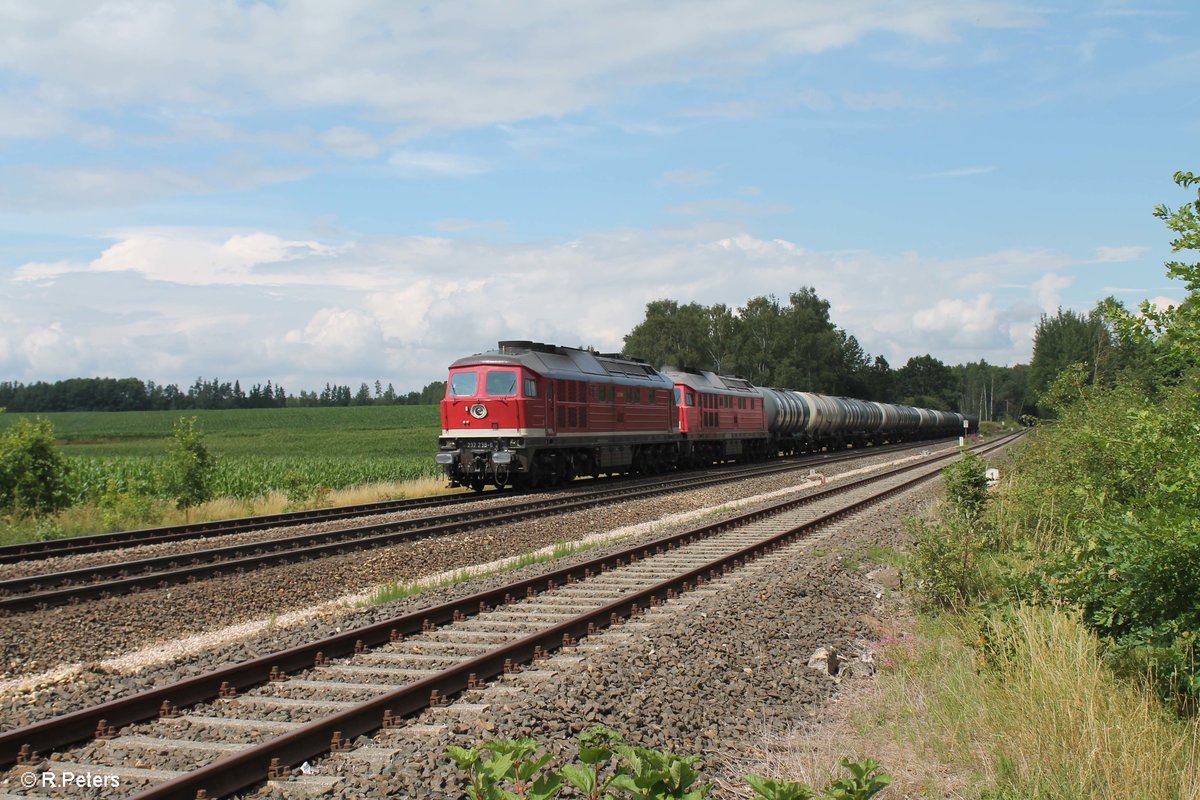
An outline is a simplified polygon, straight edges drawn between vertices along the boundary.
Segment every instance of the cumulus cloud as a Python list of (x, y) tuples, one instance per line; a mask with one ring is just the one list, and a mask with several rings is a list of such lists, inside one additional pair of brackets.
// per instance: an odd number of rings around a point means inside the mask
[(1149, 304), (1153, 307), (1161, 311), (1165, 311), (1172, 306), (1178, 306), (1181, 301), (1177, 298), (1159, 295), (1148, 299)]
[[(964, 289), (955, 280), (966, 264), (995, 262), (997, 254), (947, 262), (911, 252), (894, 256), (866, 251), (820, 252), (785, 239), (763, 239), (744, 232), (714, 236), (715, 231), (697, 227), (688, 235), (636, 230), (596, 231), (569, 241), (506, 242), (433, 236), (367, 237), (348, 242), (287, 238), (267, 232), (216, 233), (197, 230), (126, 231), (86, 262), (26, 264), (5, 286), (10, 304), (22, 312), (5, 330), (18, 377), (47, 378), (81, 374), (136, 374), (157, 380), (189, 381), (199, 374), (288, 381), (291, 389), (380, 378), (413, 389), (440, 376), (449, 361), (514, 337), (620, 350), (623, 336), (640, 321), (646, 302), (662, 298), (737, 306), (757, 295), (775, 294), (786, 303), (788, 293), (810, 286), (831, 303), (833, 321), (855, 335), (867, 351), (898, 363), (926, 351), (951, 363), (983, 357), (996, 364), (1028, 359), (1029, 337), (1040, 308), (1029, 301), (1031, 287)], [(1031, 291), (1049, 311), (1069, 281), (1054, 273), (1042, 273)]]
[(310, 241), (293, 241), (265, 233), (237, 235), (215, 242), (191, 236), (177, 236), (149, 232), (128, 234), (103, 251), (98, 258), (83, 266), (65, 262), (47, 263), (28, 263), (19, 267), (15, 274), (16, 280), (33, 281), (52, 279), (75, 272), (137, 272), (149, 279), (188, 285), (233, 284), (272, 284), (325, 282), (325, 278), (307, 276), (280, 269), (264, 271), (256, 269), (262, 265), (275, 265), (315, 256), (326, 256), (336, 252), (337, 247)]
[(1060, 305), (1060, 290), (1072, 286), (1073, 278), (1052, 273), (1047, 273), (1032, 284), (1031, 289), (1038, 304), (1044, 313), (1053, 314)]
[(996, 329), (997, 312), (992, 303), (992, 295), (984, 293), (979, 295), (971, 302), (958, 298), (948, 298), (940, 301), (932, 307), (919, 310), (913, 316), (913, 326), (919, 330), (946, 333), (961, 332), (973, 337)]

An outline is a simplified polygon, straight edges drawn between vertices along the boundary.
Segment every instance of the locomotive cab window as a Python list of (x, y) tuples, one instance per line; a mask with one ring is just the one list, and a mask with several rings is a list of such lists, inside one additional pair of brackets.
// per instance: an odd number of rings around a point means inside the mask
[(508, 397), (517, 395), (517, 373), (513, 371), (493, 371), (486, 374), (485, 389), (487, 395), (493, 397)]
[(449, 395), (452, 397), (475, 397), (478, 385), (478, 374), (474, 372), (456, 372), (451, 377), (449, 389)]
[(538, 396), (537, 387), (537, 382), (535, 378), (528, 377), (524, 379), (524, 397), (534, 398)]
[(689, 391), (686, 396), (686, 403), (688, 407), (695, 407), (695, 394)]

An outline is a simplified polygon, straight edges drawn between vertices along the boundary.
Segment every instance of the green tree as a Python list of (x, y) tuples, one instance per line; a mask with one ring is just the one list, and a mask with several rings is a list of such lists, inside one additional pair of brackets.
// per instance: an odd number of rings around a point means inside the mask
[(781, 339), (780, 324), (781, 311), (777, 298), (760, 296), (750, 300), (738, 310), (739, 322), (735, 348), (736, 360), (746, 378), (758, 385), (779, 386), (774, 370), (778, 360)]
[(728, 306), (719, 303), (704, 309), (703, 320), (705, 327), (704, 351), (706, 363), (711, 365), (711, 369), (719, 374), (734, 374), (740, 371), (735, 354), (739, 320)]
[(55, 443), (53, 427), (49, 420), (40, 417), (33, 421), (23, 418), (0, 436), (0, 510), (22, 513), (51, 513), (68, 506), (67, 483), (70, 468)]
[(780, 339), (774, 364), (776, 385), (808, 391), (839, 393), (846, 368), (843, 362), (843, 352), (847, 343), (842, 332), (837, 329), (829, 319), (829, 303), (818, 296), (813, 288), (807, 287), (789, 296), (789, 304), (781, 309), (779, 324)]
[(884, 402), (894, 402), (896, 398), (895, 386), (896, 376), (889, 363), (883, 356), (876, 356), (872, 364), (864, 371), (863, 378), (867, 392), (862, 399)]
[(647, 303), (645, 319), (626, 336), (624, 349), (627, 354), (643, 359), (657, 367), (665, 365), (713, 369), (714, 361), (710, 354), (708, 310), (696, 303), (680, 306), (676, 301), (663, 299)]
[(896, 386), (902, 402), (911, 405), (942, 410), (954, 410), (958, 395), (958, 383), (952, 370), (937, 358), (927, 355), (912, 357), (896, 374)]
[[(1166, 263), (1168, 276), (1184, 281), (1187, 294), (1181, 303), (1161, 309), (1144, 300), (1136, 317), (1114, 301), (1105, 302), (1105, 313), (1123, 339), (1149, 349), (1158, 363), (1157, 373), (1161, 383), (1177, 382), (1187, 376), (1195, 376), (1200, 370), (1200, 262), (1187, 263), (1174, 260)], [(1197, 201), (1185, 203), (1175, 210), (1165, 205), (1158, 205), (1153, 212), (1176, 236), (1171, 242), (1172, 252), (1200, 251), (1200, 176), (1181, 171), (1174, 174), (1174, 182), (1184, 189), (1197, 186)]]
[(1095, 382), (1101, 361), (1100, 354), (1111, 348), (1108, 332), (1100, 315), (1096, 314), (1085, 315), (1060, 307), (1054, 317), (1043, 314), (1035, 331), (1029, 378), (1031, 388), (1037, 397), (1046, 392), (1063, 369), (1074, 363), (1084, 363), (1091, 382)]
[(424, 386), (418, 397), (420, 404), (438, 404), (445, 397), (446, 391), (446, 381), (434, 381)]
[(197, 417), (182, 417), (174, 423), (174, 439), (170, 452), (170, 493), (177, 498), (176, 502), (179, 509), (188, 509), (212, 498), (215, 472), (215, 460), (203, 442), (203, 434), (197, 427)]

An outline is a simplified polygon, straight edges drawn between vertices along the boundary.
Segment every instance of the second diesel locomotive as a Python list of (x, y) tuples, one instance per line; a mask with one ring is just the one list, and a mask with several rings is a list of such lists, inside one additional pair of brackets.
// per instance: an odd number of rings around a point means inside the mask
[(746, 380), (705, 371), (654, 368), (637, 358), (525, 341), (503, 341), (497, 350), (459, 359), (450, 366), (446, 395), (441, 404), (442, 432), (436, 457), (452, 484), (482, 490), (486, 485), (535, 487), (560, 484), (581, 476), (634, 472), (650, 473), (729, 460), (755, 460), (771, 456), (959, 435), (976, 431), (977, 419), (956, 413), (788, 390), (757, 387)]

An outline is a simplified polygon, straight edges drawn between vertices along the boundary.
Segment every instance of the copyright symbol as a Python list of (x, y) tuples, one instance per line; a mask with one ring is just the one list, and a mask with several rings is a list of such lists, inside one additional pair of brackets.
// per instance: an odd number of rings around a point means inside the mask
[(32, 772), (26, 772), (21, 777), (21, 783), (26, 788), (33, 788), (37, 782), (37, 776)]

